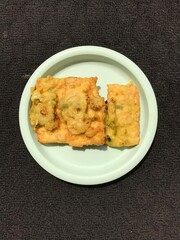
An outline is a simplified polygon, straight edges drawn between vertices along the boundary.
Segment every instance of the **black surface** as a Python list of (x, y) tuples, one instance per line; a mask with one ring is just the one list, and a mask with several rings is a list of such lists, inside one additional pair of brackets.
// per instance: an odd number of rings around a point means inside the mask
[[(179, 95), (180, 91), (179, 84), (179, 25), (180, 21), (179, 8), (179, 1), (131, 1), (127, 0), (119, 1), (100, 1), (96, 0), (88, 1), (68, 1), (4, 0), (0, 0), (0, 7), (0, 99), (1, 119), (0, 126), (1, 136), (0, 140), (1, 166), (0, 182), (1, 186), (0, 197), (1, 206), (0, 217), (0, 239), (93, 239), (107, 239), (168, 240), (180, 238), (180, 233), (178, 228), (180, 224), (179, 203), (180, 191), (179, 145), (180, 141), (179, 126)], [(152, 85), (156, 95), (159, 109), (159, 119), (156, 137), (152, 147), (142, 163), (133, 171), (125, 177), (104, 186), (85, 187), (66, 183), (52, 176), (41, 168), (33, 159), (27, 150), (20, 134), (18, 119), (18, 111), (20, 98), (24, 87), (29, 77), (42, 62), (52, 55), (62, 50), (78, 45), (98, 45), (113, 49), (125, 55), (135, 62), (145, 73)]]

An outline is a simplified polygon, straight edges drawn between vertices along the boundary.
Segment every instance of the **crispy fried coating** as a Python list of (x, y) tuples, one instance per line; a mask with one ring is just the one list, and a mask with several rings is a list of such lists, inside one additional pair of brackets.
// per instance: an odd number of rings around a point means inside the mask
[(112, 84), (108, 85), (108, 101), (107, 105), (106, 124), (106, 144), (113, 147), (132, 146), (137, 145), (140, 140), (140, 128), (139, 124), (140, 112), (140, 108), (139, 95), (137, 87), (131, 83), (126, 85)]
[(38, 138), (39, 142), (44, 143), (64, 143), (76, 147), (81, 147), (87, 145), (103, 145), (105, 142), (105, 110), (104, 112), (105, 107), (104, 98), (100, 97), (98, 92), (98, 88), (96, 85), (97, 79), (96, 77), (88, 78), (79, 78), (75, 77), (61, 78), (54, 78), (50, 76), (46, 78), (40, 78), (37, 80), (35, 88), (32, 88), (31, 93), (31, 105), (29, 113), (31, 125), (33, 126)]

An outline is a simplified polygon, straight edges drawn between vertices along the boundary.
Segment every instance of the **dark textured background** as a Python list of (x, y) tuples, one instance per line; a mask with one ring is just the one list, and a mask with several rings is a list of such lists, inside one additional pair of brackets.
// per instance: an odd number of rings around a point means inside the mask
[[(179, 129), (180, 123), (178, 119), (179, 114), (180, 74), (178, 61), (179, 57), (180, 24), (179, 1), (152, 0), (132, 1), (128, 0), (114, 1), (51, 0), (40, 1), (34, 0), (0, 0), (0, 107), (1, 111), (0, 129), (1, 133), (0, 144), (0, 167), (1, 171), (0, 178), (1, 189), (0, 194), (0, 239), (20, 240), (27, 239), (89, 239), (158, 240), (178, 240), (180, 236), (178, 228), (180, 221), (179, 209), (180, 205), (180, 157), (179, 150), (180, 136)], [(149, 79), (154, 89), (157, 99), (159, 110), (159, 121), (156, 137), (152, 147), (145, 159), (136, 169), (125, 177), (109, 184), (97, 187), (86, 187), (69, 184), (57, 179), (46, 172), (32, 159), (21, 138), (18, 122), (18, 111), (21, 94), (29, 77), (42, 62), (52, 55), (64, 49), (80, 45), (97, 45), (106, 47), (116, 50), (130, 58), (142, 69)]]

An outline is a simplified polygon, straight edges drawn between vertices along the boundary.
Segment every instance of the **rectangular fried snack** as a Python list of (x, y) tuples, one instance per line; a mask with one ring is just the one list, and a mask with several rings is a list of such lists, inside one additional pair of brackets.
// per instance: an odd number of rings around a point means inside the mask
[(140, 112), (140, 108), (139, 95), (137, 87), (131, 83), (127, 84), (128, 85), (110, 84), (108, 86), (108, 92), (106, 122), (106, 144), (113, 147), (131, 146), (138, 145), (140, 138), (140, 128), (139, 124)]
[(98, 88), (96, 85), (97, 79), (96, 77), (88, 78), (79, 78), (75, 77), (61, 78), (53, 78), (51, 75), (46, 78), (39, 78), (36, 83), (35, 87), (31, 89), (31, 107), (29, 113), (31, 125), (32, 125), (37, 135), (38, 141), (41, 143), (61, 143), (68, 144), (75, 147), (81, 147), (87, 145), (103, 145), (105, 142), (105, 107), (104, 98), (100, 97), (98, 93)]

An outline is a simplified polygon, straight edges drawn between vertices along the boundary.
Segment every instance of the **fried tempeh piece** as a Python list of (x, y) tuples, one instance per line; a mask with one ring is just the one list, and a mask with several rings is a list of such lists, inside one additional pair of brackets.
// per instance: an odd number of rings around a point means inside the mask
[(127, 84), (128, 85), (110, 84), (108, 86), (108, 92), (106, 122), (106, 144), (113, 147), (132, 146), (137, 145), (140, 140), (140, 128), (139, 124), (140, 112), (140, 108), (139, 95), (137, 87), (131, 83)]
[(105, 118), (105, 113), (104, 111), (105, 107), (104, 98), (100, 97), (98, 93), (98, 87), (96, 86), (97, 78), (78, 78), (74, 77), (62, 78), (54, 78), (50, 76), (46, 78), (38, 78), (35, 88), (31, 89), (31, 100), (32, 104), (29, 112), (31, 125), (33, 126), (38, 138), (39, 142), (44, 143), (64, 143), (72, 146), (79, 147), (86, 145), (103, 145), (105, 142), (105, 126), (104, 122)]

